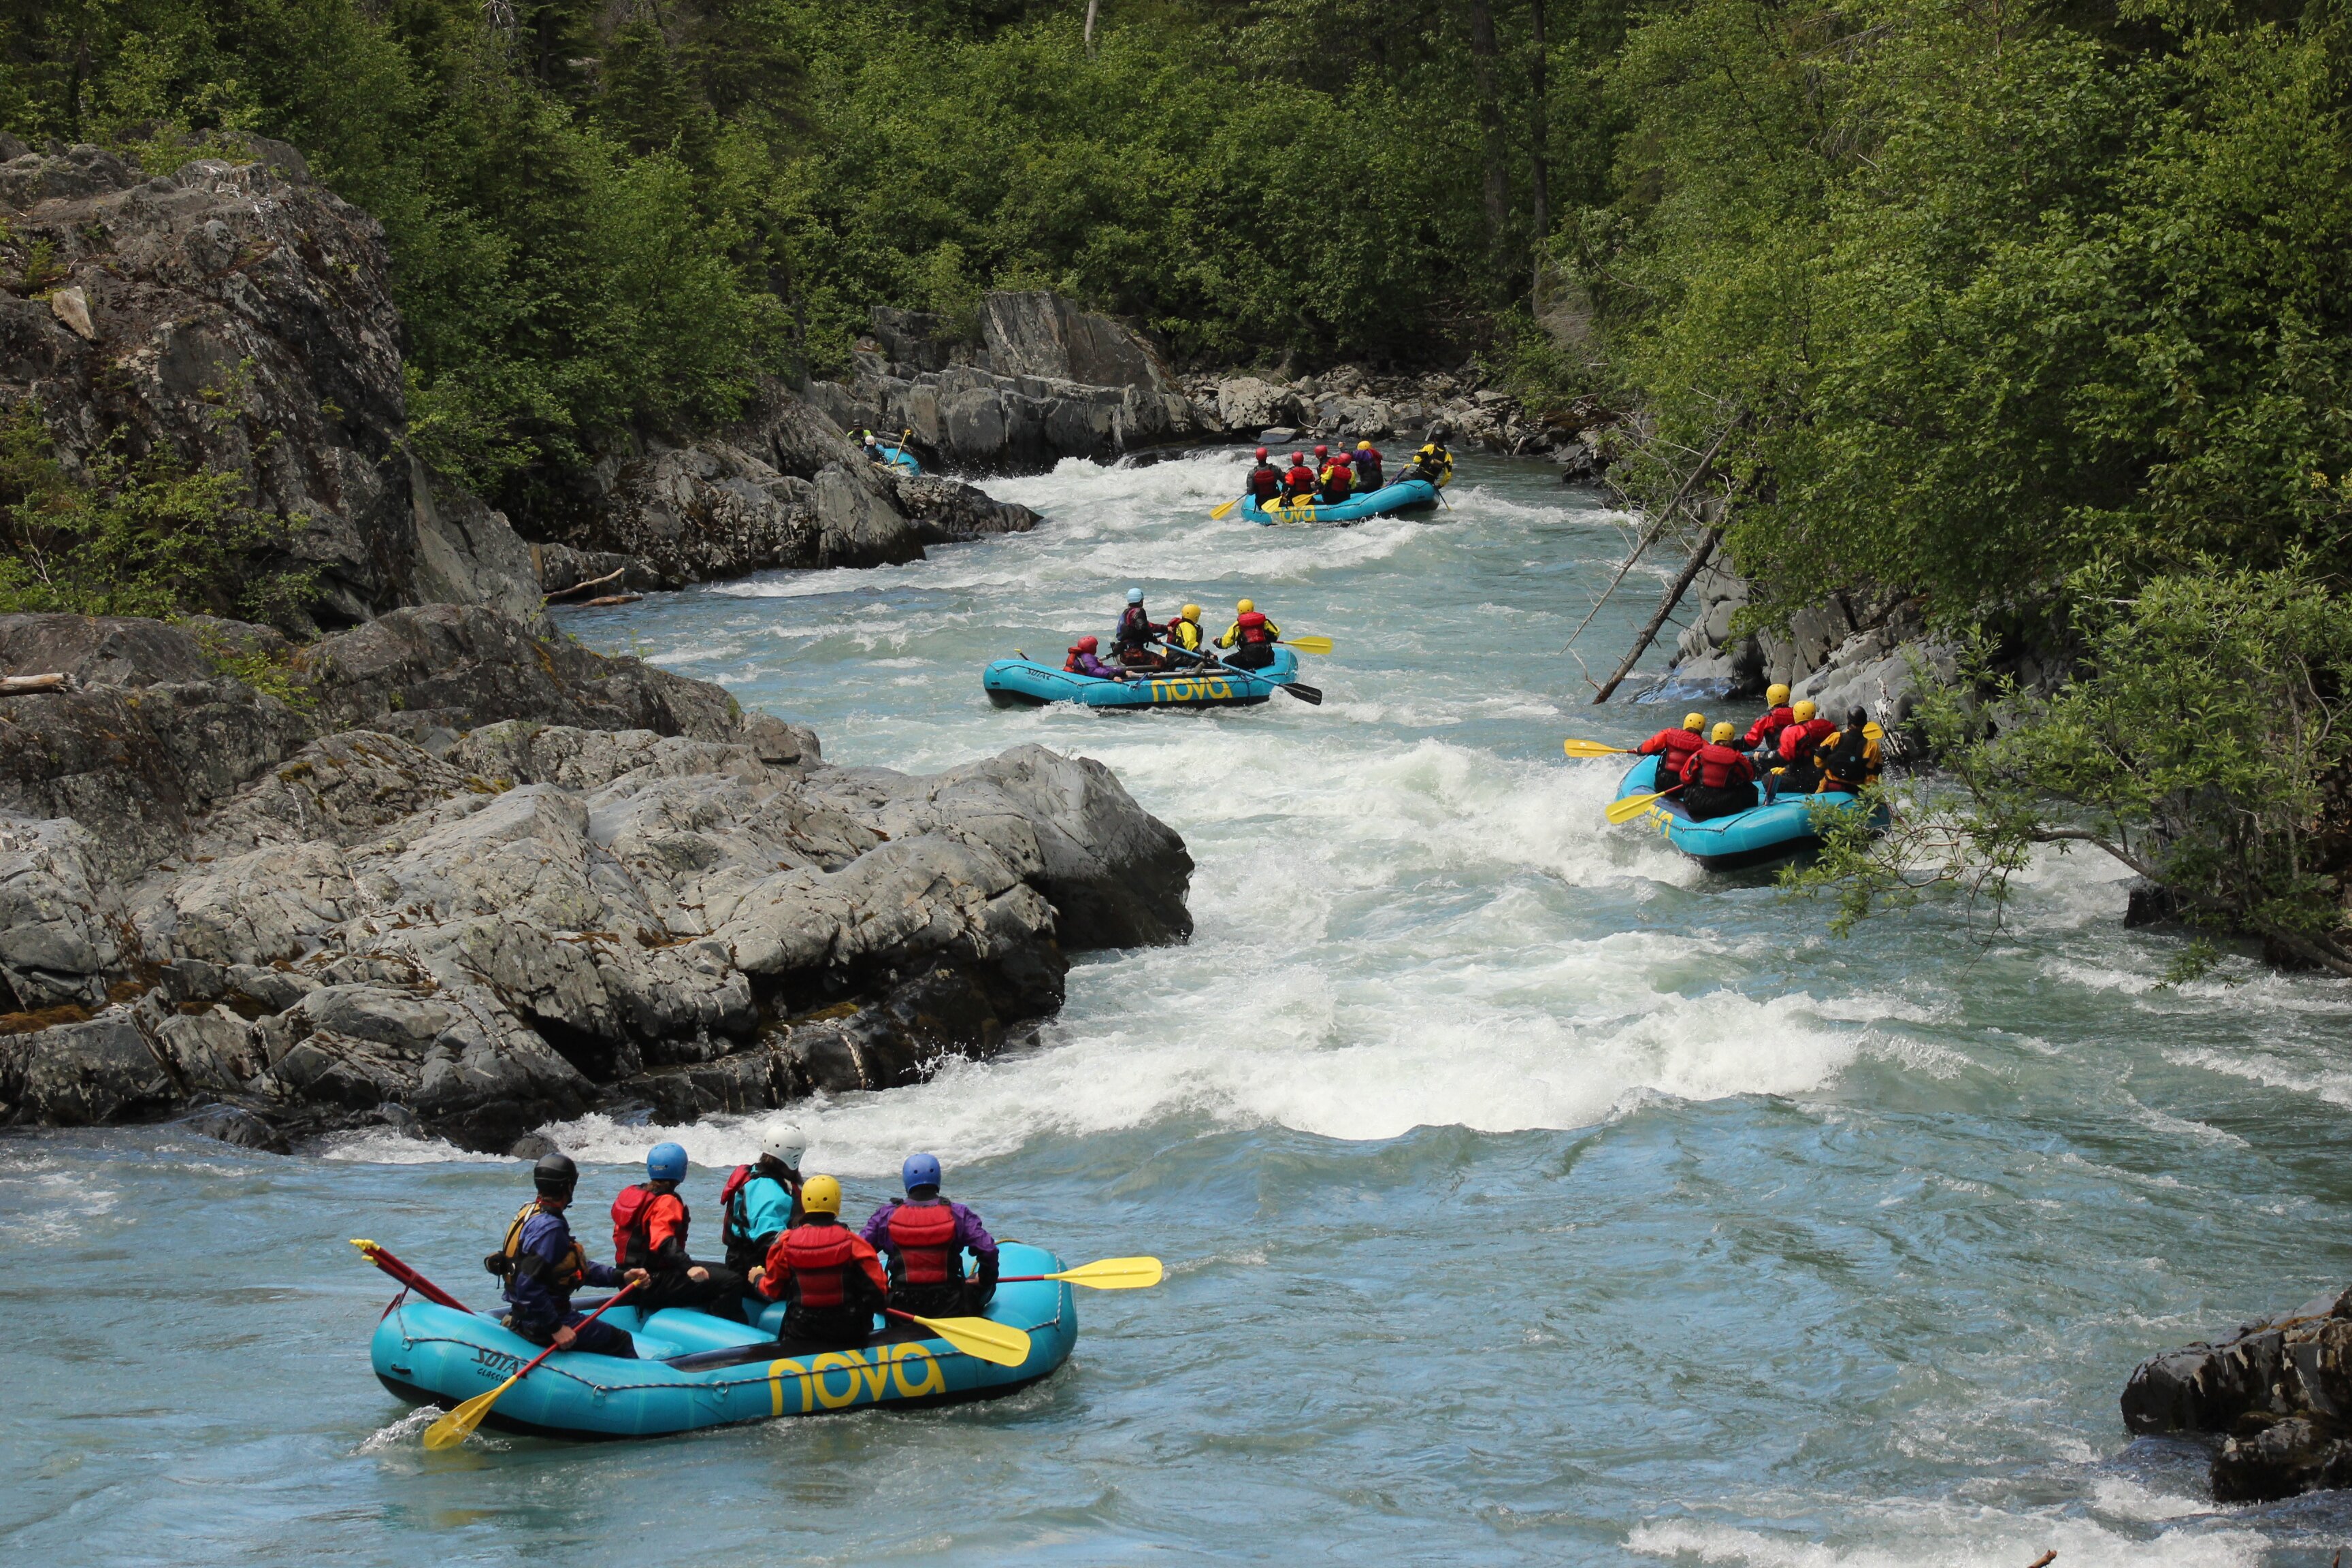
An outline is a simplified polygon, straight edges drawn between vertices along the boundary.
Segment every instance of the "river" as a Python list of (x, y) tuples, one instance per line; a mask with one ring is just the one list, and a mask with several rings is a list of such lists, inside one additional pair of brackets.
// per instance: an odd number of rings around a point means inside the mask
[[(2164, 989), (2171, 940), (2121, 930), (2118, 874), (2083, 855), (2037, 864), (2001, 933), (1937, 902), (1838, 939), (1761, 878), (1703, 875), (1648, 834), (1601, 822), (1618, 769), (1562, 760), (1563, 734), (1631, 742), (1682, 710), (1591, 707), (1564, 642), (1624, 548), (1623, 521), (1536, 465), (1468, 459), (1447, 513), (1329, 531), (1206, 521), (1241, 471), (1227, 454), (992, 483), (1049, 521), (898, 569), (776, 574), (567, 616), (590, 647), (635, 651), (819, 730), (830, 760), (929, 771), (1032, 741), (1099, 758), (1191, 845), (1197, 935), (1187, 947), (1086, 957), (1036, 1047), (908, 1089), (796, 1107), (817, 1168), (844, 1175), (854, 1218), (889, 1193), (901, 1154), (929, 1147), (995, 1230), (1081, 1259), (1150, 1251), (1171, 1269), (1156, 1291), (1083, 1295), (1077, 1353), (1054, 1379), (1005, 1401), (942, 1411), (821, 1417), (656, 1442), (582, 1447), (502, 1436), (441, 1457), (370, 1374), (364, 1341), (390, 1290), (344, 1242), (373, 1236), (471, 1299), (493, 1294), (478, 1265), (527, 1187), (521, 1165), (379, 1134), (281, 1159), (139, 1128), (0, 1138), (2, 1542), (24, 1563), (1723, 1563), (1780, 1568), (2028, 1564), (2323, 1564), (2352, 1534), (2341, 1499), (2216, 1509), (2194, 1446), (2126, 1438), (2116, 1397), (2137, 1359), (2352, 1279), (2344, 1133), (2352, 1097), (2352, 991), (2233, 961), (2210, 980)], [(1339, 646), (1307, 668), (1329, 700), (1200, 715), (995, 710), (978, 689), (984, 659), (1107, 632), (1130, 584), (1163, 616), (1192, 598), (1222, 627), (1239, 595)], [(555, 1131), (587, 1163), (583, 1209), (593, 1215), (658, 1134), (688, 1145), (701, 1213), (763, 1119), (655, 1130), (593, 1119)], [(1668, 562), (1634, 576), (1577, 647), (1604, 671), (1654, 604)]]

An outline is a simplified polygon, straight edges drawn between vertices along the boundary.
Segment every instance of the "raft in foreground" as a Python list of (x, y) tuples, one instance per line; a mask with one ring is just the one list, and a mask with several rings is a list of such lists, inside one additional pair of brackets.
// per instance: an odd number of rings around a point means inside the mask
[(1270, 510), (1260, 506), (1253, 497), (1243, 500), (1244, 516), (1263, 525), (1327, 523), (1342, 525), (1433, 505), (1438, 500), (1438, 487), (1423, 479), (1402, 479), (1340, 503), (1297, 508), (1279, 507)]
[(919, 476), (923, 471), (919, 461), (910, 450), (898, 443), (880, 442), (873, 448), (874, 460), (885, 467), (894, 468), (908, 474)]
[[(1675, 795), (1660, 799), (1634, 821), (1655, 825), (1669, 843), (1709, 869), (1729, 870), (1793, 857), (1819, 847), (1820, 840), (1814, 829), (1811, 802), (1853, 807), (1857, 797), (1846, 792), (1786, 796), (1764, 805), (1759, 789), (1759, 805), (1748, 810), (1698, 823), (1691, 819)], [(1627, 772), (1617, 791), (1617, 799), (1655, 792), (1656, 757), (1644, 757)], [(1873, 828), (1883, 829), (1891, 820), (1884, 805), (1874, 812)]]
[(1062, 700), (1099, 709), (1191, 708), (1257, 705), (1269, 700), (1276, 687), (1297, 680), (1297, 658), (1290, 649), (1276, 644), (1273, 663), (1262, 670), (1242, 670), (1213, 663), (1197, 669), (1139, 672), (1136, 679), (1119, 681), (1074, 673), (1026, 658), (994, 660), (984, 668), (982, 685), (997, 707), (1034, 707)]
[[(602, 1319), (635, 1335), (640, 1360), (560, 1351), (499, 1399), (485, 1424), (509, 1430), (580, 1439), (657, 1436), (711, 1426), (877, 1405), (922, 1406), (999, 1396), (1035, 1383), (1059, 1367), (1072, 1352), (1077, 1328), (1072, 1287), (1065, 1282), (1041, 1280), (1001, 1285), (983, 1316), (1029, 1332), (1031, 1355), (1019, 1366), (999, 1366), (962, 1353), (920, 1327), (894, 1319), (861, 1350), (777, 1342), (785, 1307), (767, 1305), (756, 1328), (680, 1308), (644, 1313), (624, 1302)], [(494, 1388), (541, 1349), (485, 1317), (412, 1298), (394, 1304), (377, 1326), (371, 1348), (374, 1371), (388, 1391), (415, 1403), (451, 1406)], [(1042, 1247), (1007, 1242), (1000, 1249), (1004, 1273), (1061, 1272), (1061, 1259)]]

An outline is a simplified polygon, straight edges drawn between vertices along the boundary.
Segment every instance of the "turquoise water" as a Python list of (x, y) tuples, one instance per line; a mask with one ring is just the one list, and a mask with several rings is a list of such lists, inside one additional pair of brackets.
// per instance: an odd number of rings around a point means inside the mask
[[(2338, 1499), (2217, 1510), (2193, 1446), (2125, 1439), (2115, 1398), (2140, 1356), (2347, 1283), (2352, 992), (2238, 964), (2207, 984), (2160, 990), (2169, 940), (2120, 930), (2116, 874), (2080, 857), (2038, 865), (2007, 932), (1980, 942), (1957, 910), (1928, 907), (1839, 942), (1760, 879), (1705, 876), (1641, 832), (1601, 825), (1617, 769), (1561, 760), (1564, 733), (1630, 741), (1681, 710), (1585, 707), (1566, 637), (1623, 549), (1622, 521), (1533, 465), (1468, 462), (1448, 514), (1329, 532), (1206, 522), (1240, 468), (1206, 456), (1139, 469), (1085, 466), (991, 487), (1047, 514), (1035, 534), (946, 549), (903, 569), (785, 574), (571, 616), (589, 645), (636, 650), (819, 729), (833, 760), (928, 771), (1031, 740), (1101, 758), (1192, 846), (1198, 936), (1189, 947), (1086, 958), (1038, 1048), (910, 1089), (796, 1108), (818, 1167), (843, 1173), (856, 1214), (886, 1195), (900, 1155), (928, 1146), (996, 1230), (1081, 1258), (1153, 1251), (1171, 1264), (1160, 1290), (1084, 1296), (1077, 1354), (1055, 1379), (1008, 1401), (940, 1412), (834, 1415), (656, 1443), (583, 1447), (506, 1437), (440, 1457), (368, 1372), (364, 1340), (390, 1292), (343, 1240), (373, 1236), (470, 1300), (492, 1295), (478, 1264), (523, 1193), (522, 1166), (379, 1134), (284, 1161), (147, 1129), (0, 1137), (2, 1541), (38, 1563), (1399, 1563), (2022, 1566), (2051, 1546), (2060, 1564), (2325, 1563), (2352, 1531)], [(1205, 715), (996, 711), (977, 686), (985, 658), (1106, 633), (1130, 583), (1161, 613), (1252, 595), (1286, 628), (1338, 639), (1307, 670), (1329, 700)], [(557, 1131), (590, 1164), (583, 1207), (598, 1209), (657, 1131), (592, 1120)], [(774, 1116), (670, 1130), (695, 1153), (699, 1206)], [(1653, 605), (1668, 562), (1633, 578), (1578, 647), (1602, 674)]]

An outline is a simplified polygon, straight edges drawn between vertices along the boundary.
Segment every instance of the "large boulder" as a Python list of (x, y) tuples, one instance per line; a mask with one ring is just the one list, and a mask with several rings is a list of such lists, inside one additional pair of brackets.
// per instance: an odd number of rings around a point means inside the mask
[(2209, 1434), (2223, 1436), (2211, 1463), (2210, 1480), (2216, 1500), (2231, 1502), (2265, 1500), (2352, 1484), (2352, 1289), (2312, 1300), (2284, 1315), (2242, 1324), (2228, 1338), (2153, 1356), (2134, 1370), (2120, 1398), (2125, 1425), (2135, 1435)]
[(1109, 318), (1081, 310), (1055, 294), (1041, 291), (992, 291), (982, 299), (981, 320), (988, 366), (999, 375), (1037, 377), (1091, 385), (1133, 387), (1157, 392), (1172, 392), (1175, 384), (1156, 347), (1139, 333)]
[(418, 469), (406, 456), (401, 325), (389, 291), (389, 258), (379, 225), (311, 180), (299, 155), (284, 144), (252, 139), (255, 162), (199, 159), (158, 178), (92, 145), (48, 156), (2, 144), (0, 217), (20, 246), (46, 247), (60, 271), (46, 298), (0, 293), (0, 404), (36, 403), (68, 464), (79, 468), (110, 442), (133, 458), (159, 452), (184, 465), (239, 476), (249, 505), (289, 520), (293, 560), (317, 570), (316, 616), (329, 624), (354, 623), (396, 605), (457, 595), (520, 612), (535, 585), (516, 569), (520, 543), (495, 512), (452, 516), (448, 494), (419, 490)]

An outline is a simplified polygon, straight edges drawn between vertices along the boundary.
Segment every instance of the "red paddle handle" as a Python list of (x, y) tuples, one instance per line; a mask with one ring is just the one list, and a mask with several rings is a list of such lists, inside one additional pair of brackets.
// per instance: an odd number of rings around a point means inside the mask
[(470, 1313), (472, 1310), (434, 1284), (382, 1247), (371, 1243), (362, 1250), (368, 1260), (394, 1279), (436, 1304)]

